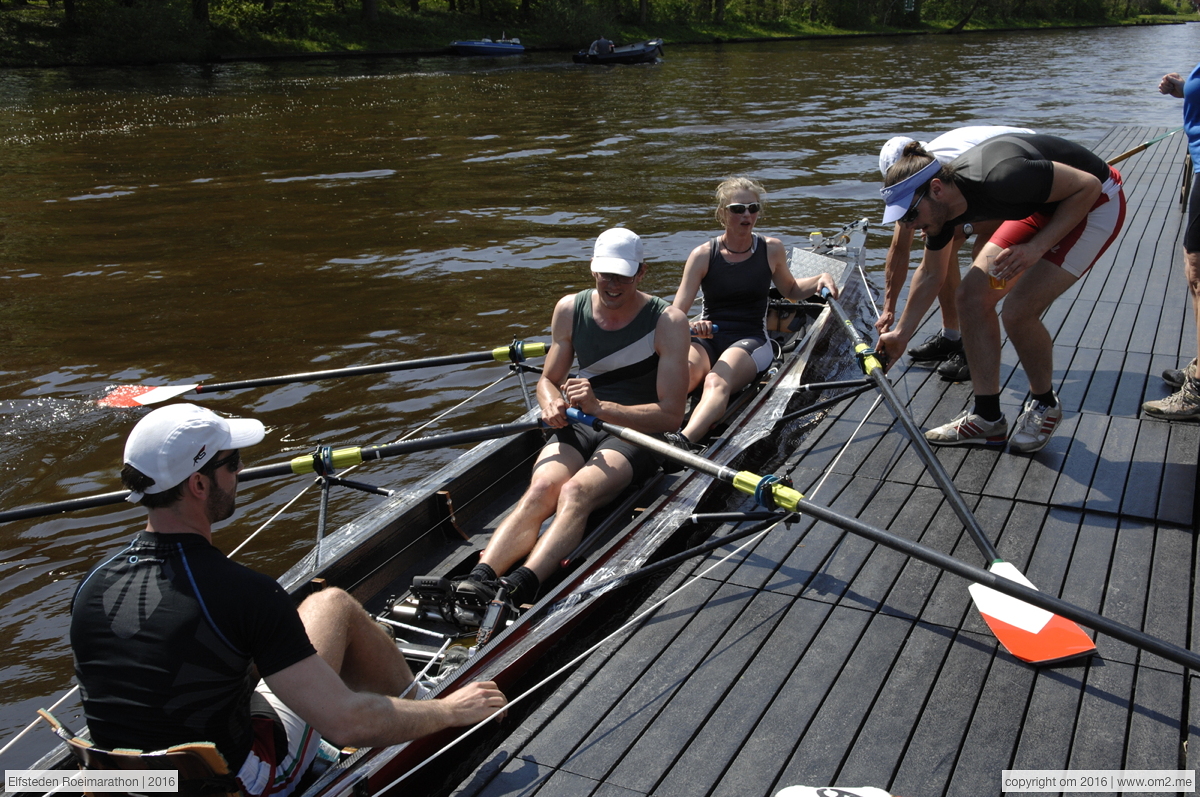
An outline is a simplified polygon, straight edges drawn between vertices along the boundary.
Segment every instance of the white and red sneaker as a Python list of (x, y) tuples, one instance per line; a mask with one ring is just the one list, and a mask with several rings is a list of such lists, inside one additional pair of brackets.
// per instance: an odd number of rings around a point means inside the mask
[(1061, 421), (1063, 414), (1061, 406), (1055, 393), (1055, 406), (1051, 408), (1031, 398), (1026, 404), (1024, 410), (1018, 419), (1009, 444), (1011, 450), (1023, 453), (1033, 453), (1040, 450), (1046, 445)]
[(973, 444), (1000, 447), (1006, 443), (1008, 434), (1008, 425), (1004, 416), (995, 421), (987, 421), (982, 416), (972, 413), (968, 408), (948, 423), (925, 432), (925, 439), (932, 445), (964, 445)]

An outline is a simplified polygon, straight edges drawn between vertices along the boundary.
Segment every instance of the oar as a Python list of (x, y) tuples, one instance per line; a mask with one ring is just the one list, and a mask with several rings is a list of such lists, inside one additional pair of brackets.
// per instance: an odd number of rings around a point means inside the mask
[(510, 345), (482, 352), (440, 356), (413, 360), (260, 378), (222, 383), (167, 386), (132, 385), (116, 387), (96, 402), (100, 405), (112, 407), (133, 407), (155, 404), (189, 393), (198, 394), (313, 381), (359, 375), (420, 369), (430, 367), (495, 361), (520, 363), (529, 357), (540, 357), (545, 355), (548, 347), (546, 343), (516, 341)]
[(1181, 131), (1183, 127), (1178, 127), (1166, 133), (1145, 142), (1107, 161), (1108, 165), (1114, 165), (1146, 149), (1150, 146), (1171, 136)]
[[(976, 606), (997, 639), (1017, 658), (1032, 663), (1050, 663), (1096, 652), (1094, 643), (1080, 627), (1064, 618), (1012, 599), (976, 584), (968, 589)], [(864, 371), (874, 380), (890, 409), (909, 437), (918, 455), (973, 540), (988, 561), (990, 572), (1035, 589), (1020, 571), (1010, 563), (1003, 561), (985, 534), (921, 431), (905, 409), (884, 373), (884, 369), (876, 354), (867, 344), (839, 303), (831, 297), (825, 297), (851, 339)]]
[[(1037, 590), (1026, 584), (963, 562), (949, 555), (808, 501), (803, 494), (770, 476), (765, 477), (744, 471), (739, 472), (641, 433), (599, 419), (570, 408), (566, 414), (574, 422), (583, 423), (650, 450), (731, 485), (742, 492), (753, 495), (789, 512), (799, 512), (931, 564), (941, 569), (1003, 594), (1015, 604), (1031, 604), (1049, 614), (1068, 617), (1089, 627), (1200, 672), (1200, 655)], [(780, 520), (787, 522), (787, 516), (781, 513)]]
[[(351, 447), (329, 451), (327, 460), (336, 469), (344, 469), (363, 462), (408, 453), (511, 436), (537, 428), (541, 425), (541, 420), (527, 420), (412, 439), (381, 446)], [(0, 512), (0, 523), (120, 503), (129, 496), (129, 490), (124, 490)], [(295, 457), (288, 462), (243, 469), (238, 475), (239, 482), (289, 475), (302, 475), (316, 472), (315, 459), (326, 459), (320, 453)]]

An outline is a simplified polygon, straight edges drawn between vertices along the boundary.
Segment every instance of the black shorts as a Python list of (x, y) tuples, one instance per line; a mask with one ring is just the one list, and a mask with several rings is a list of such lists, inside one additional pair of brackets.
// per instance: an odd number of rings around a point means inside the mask
[(1193, 180), (1188, 202), (1188, 218), (1183, 243), (1185, 252), (1190, 253), (1200, 252), (1200, 181), (1193, 174)]
[(633, 471), (632, 483), (639, 484), (651, 477), (660, 467), (662, 458), (646, 449), (602, 431), (598, 431), (589, 426), (581, 424), (571, 424), (566, 427), (554, 430), (552, 434), (557, 442), (571, 447), (580, 452), (586, 462), (598, 451), (604, 449), (613, 450), (620, 454), (632, 465)]
[(692, 337), (691, 342), (699, 345), (707, 352), (710, 363), (710, 368), (716, 364), (721, 355), (729, 348), (741, 348), (749, 354), (759, 372), (764, 371), (769, 368), (774, 357), (774, 350), (770, 343), (764, 336), (745, 336), (717, 331), (710, 339)]

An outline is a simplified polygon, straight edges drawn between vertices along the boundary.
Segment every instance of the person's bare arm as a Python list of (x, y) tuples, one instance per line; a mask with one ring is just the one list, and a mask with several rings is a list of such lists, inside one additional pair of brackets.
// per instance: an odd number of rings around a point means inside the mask
[(895, 322), (899, 296), (907, 279), (911, 257), (911, 250), (913, 235), (912, 229), (898, 223), (894, 227), (893, 236), (885, 260), (885, 293), (880, 316), (874, 325), (880, 334), (889, 331)]
[(474, 725), (506, 706), (505, 698), (493, 682), (479, 682), (468, 685), (446, 697), (434, 700), (410, 700), (350, 690), (328, 664), (315, 654), (265, 678), (274, 694), (325, 737), (342, 746), (378, 746), (396, 744), (414, 739), (451, 727)]
[(688, 376), (687, 358), (690, 340), (686, 316), (676, 307), (668, 307), (658, 318), (655, 334), (655, 349), (659, 357), (657, 376), (657, 402), (639, 405), (626, 405), (597, 400), (587, 379), (572, 379), (567, 381), (564, 392), (571, 405), (590, 415), (646, 433), (674, 432), (678, 430), (682, 422), (685, 407)]
[(559, 300), (553, 311), (551, 328), (552, 346), (544, 362), (542, 374), (537, 383), (537, 396), (542, 412), (542, 420), (551, 428), (562, 428), (568, 424), (565, 412), (569, 405), (563, 396), (561, 387), (568, 377), (574, 358), (572, 331), (575, 295), (569, 295)]
[(1060, 163), (1053, 163), (1054, 175), (1050, 193), (1046, 201), (1059, 203), (1048, 221), (1030, 240), (1003, 250), (995, 257), (993, 274), (1000, 279), (1013, 279), (1038, 262), (1052, 246), (1056, 244), (1087, 216), (1101, 193), (1102, 187), (1100, 180), (1094, 175)]
[(915, 271), (911, 288), (899, 321), (894, 328), (880, 335), (877, 347), (883, 350), (888, 360), (888, 367), (903, 355), (906, 347), (940, 290), (954, 252), (950, 245), (938, 250), (926, 249), (921, 263)]
[(768, 262), (770, 266), (773, 283), (782, 296), (793, 301), (799, 301), (812, 296), (823, 288), (827, 288), (836, 299), (838, 293), (837, 286), (831, 275), (825, 273), (815, 276), (797, 280), (791, 272), (787, 260), (786, 248), (779, 239), (767, 238), (768, 252)]

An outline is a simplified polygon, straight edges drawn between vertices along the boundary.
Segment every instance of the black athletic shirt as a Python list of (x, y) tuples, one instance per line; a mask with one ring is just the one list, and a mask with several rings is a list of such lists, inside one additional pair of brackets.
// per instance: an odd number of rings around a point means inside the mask
[(960, 224), (988, 220), (1012, 220), (1026, 218), (1038, 212), (1052, 215), (1059, 202), (1047, 202), (1052, 187), (1054, 163), (1061, 163), (1094, 175), (1103, 183), (1111, 177), (1111, 170), (1105, 161), (1085, 147), (1055, 136), (1039, 134), (1009, 134), (995, 137), (971, 148), (950, 163), (960, 179), (957, 183), (968, 203), (968, 209), (958, 217), (947, 221), (938, 235), (927, 237), (926, 248), (939, 251), (952, 239), (954, 228)]
[(710, 243), (710, 255), (707, 273), (701, 282), (704, 298), (700, 318), (716, 323), (722, 336), (739, 338), (752, 337), (766, 339), (765, 321), (772, 278), (767, 242), (761, 236), (753, 234), (754, 251), (745, 261), (730, 263), (722, 256), (716, 237)]
[(71, 641), (88, 724), (97, 745), (154, 750), (176, 744), (206, 741), (214, 743), (235, 772), (241, 766), (251, 746), (250, 696), (256, 684), (253, 664), (263, 677), (277, 672), (315, 653), (290, 597), (275, 580), (232, 562), (200, 535), (140, 533), (126, 549), (95, 568), (78, 587), (72, 604)]

